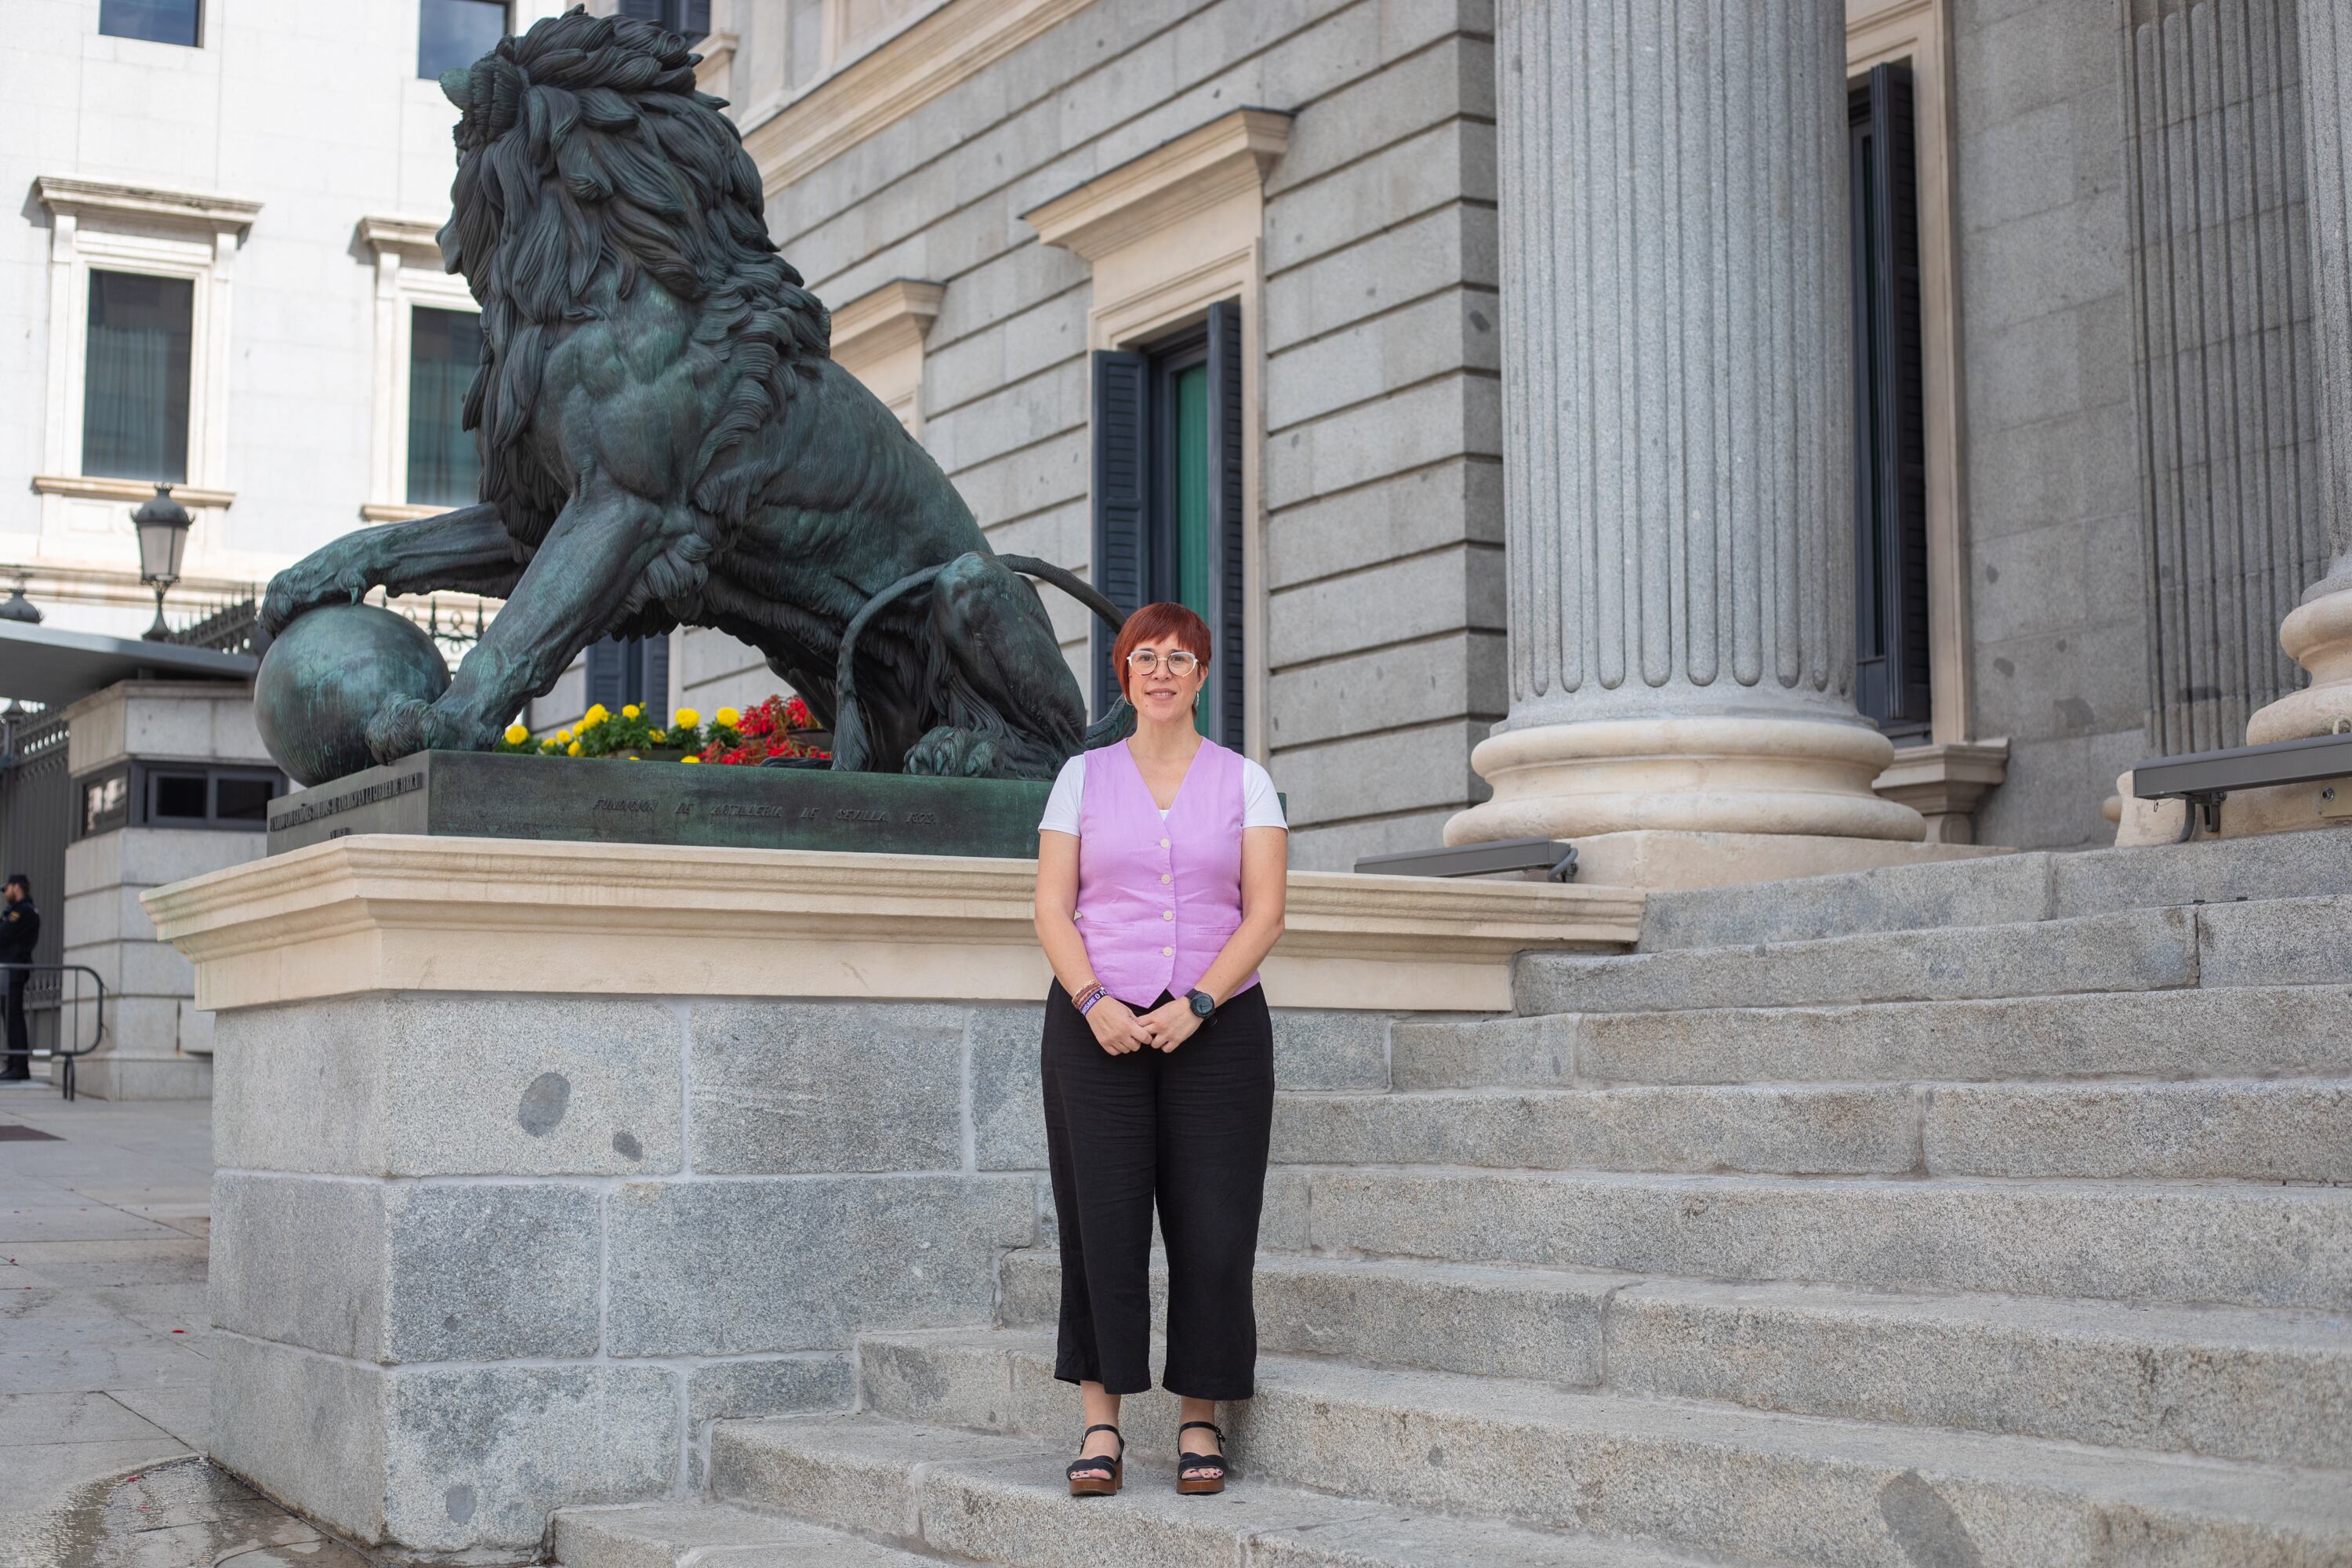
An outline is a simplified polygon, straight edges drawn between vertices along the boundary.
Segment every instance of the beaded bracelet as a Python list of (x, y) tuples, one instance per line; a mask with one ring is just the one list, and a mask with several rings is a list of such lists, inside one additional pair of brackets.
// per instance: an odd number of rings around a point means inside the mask
[(1086, 987), (1073, 1001), (1073, 1005), (1083, 1016), (1107, 994), (1103, 986), (1097, 983)]

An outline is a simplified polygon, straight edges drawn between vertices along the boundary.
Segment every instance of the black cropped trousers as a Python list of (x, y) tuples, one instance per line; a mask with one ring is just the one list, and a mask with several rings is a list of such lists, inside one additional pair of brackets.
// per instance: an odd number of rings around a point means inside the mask
[(1256, 1344), (1252, 1281), (1267, 1164), (1274, 1090), (1271, 1020), (1261, 986), (1238, 994), (1171, 1054), (1147, 1048), (1116, 1057), (1104, 1050), (1057, 982), (1046, 1004), (1042, 1058), (1045, 1121), (1062, 1258), (1062, 1288), (1055, 1375), (1066, 1382), (1097, 1381), (1114, 1395), (1143, 1392), (1150, 1386), (1149, 1261), (1155, 1202), (1170, 1263), (1164, 1386), (1181, 1396), (1229, 1401), (1252, 1396)]

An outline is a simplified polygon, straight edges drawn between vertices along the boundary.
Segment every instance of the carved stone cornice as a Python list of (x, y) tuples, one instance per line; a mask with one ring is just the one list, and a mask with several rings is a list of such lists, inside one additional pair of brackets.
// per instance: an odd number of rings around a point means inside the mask
[(921, 343), (940, 310), (945, 286), (932, 281), (898, 278), (842, 306), (831, 312), (831, 349), (834, 359), (856, 374), (865, 365), (893, 352)]
[[(194, 963), (198, 1006), (217, 1009), (382, 991), (529, 991), (604, 995), (744, 995), (1034, 1001), (1051, 978), (1034, 932), (1034, 860), (358, 834), (160, 888), (142, 896), (158, 931)], [(1637, 937), (1643, 896), (1633, 889), (1294, 872), (1288, 879), (1286, 933), (1263, 972), (1282, 1005), (1428, 1011), (1507, 1010), (1511, 955), (1529, 948), (1626, 948)]]
[(1042, 243), (1066, 248), (1092, 262), (1144, 237), (1241, 194), (1259, 192), (1267, 167), (1286, 151), (1292, 116), (1277, 110), (1247, 107), (1234, 110), (1121, 164), (1020, 216), (1038, 232)]
[(35, 182), (36, 195), (53, 213), (79, 217), (95, 214), (142, 218), (184, 227), (237, 233), (250, 226), (261, 210), (262, 203), (209, 194), (184, 192), (158, 187), (100, 182), (64, 176), (39, 176)]
[(404, 262), (425, 262), (437, 268), (443, 263), (437, 235), (440, 222), (427, 218), (378, 216), (362, 217), (356, 226), (357, 238), (381, 255), (395, 255)]
[(1089, 5), (1094, 0), (955, 0), (892, 37), (745, 131), (742, 142), (761, 172), (764, 190), (772, 197), (821, 165), (930, 102)]

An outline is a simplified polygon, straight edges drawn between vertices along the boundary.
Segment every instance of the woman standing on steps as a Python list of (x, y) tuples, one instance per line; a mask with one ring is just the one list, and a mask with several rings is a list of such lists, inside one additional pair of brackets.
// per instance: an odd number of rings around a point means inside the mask
[(1287, 824), (1264, 769), (1198, 733), (1195, 716), (1213, 652), (1209, 626), (1184, 606), (1160, 602), (1129, 616), (1113, 647), (1122, 690), (1138, 714), (1132, 739), (1071, 758), (1056, 781), (1041, 826), (1034, 924), (1056, 978), (1047, 1002), (1042, 1053), (1044, 1108), (1063, 1263), (1056, 1377), (1080, 1385), (1086, 1434), (1068, 1477), (1073, 1496), (1115, 1494), (1124, 1478), (1119, 1399), (1150, 1388), (1149, 1256), (1155, 1199), (1170, 1266), (1165, 1386), (1181, 1398), (1179, 1492), (1221, 1492), (1226, 1474), (1214, 1404), (1252, 1396), (1256, 1343), (1251, 1280), (1268, 1153), (1273, 1088), (1271, 1019), (1255, 972), (1283, 931)]

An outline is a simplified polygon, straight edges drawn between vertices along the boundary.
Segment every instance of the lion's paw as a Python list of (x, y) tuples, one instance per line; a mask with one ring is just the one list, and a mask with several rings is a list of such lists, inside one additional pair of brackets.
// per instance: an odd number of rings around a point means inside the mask
[(404, 698), (385, 705), (376, 712), (367, 726), (366, 741), (379, 765), (390, 763), (420, 752), (435, 749), (438, 741), (436, 731), (440, 728), (434, 707), (418, 698)]
[(273, 576), (263, 597), (259, 618), (265, 630), (274, 637), (301, 614), (327, 604), (356, 602), (372, 587), (369, 571), (348, 541), (336, 541)]
[(981, 778), (993, 776), (997, 750), (994, 740), (983, 731), (942, 726), (929, 731), (909, 749), (903, 764), (903, 772), (909, 774), (946, 777)]

